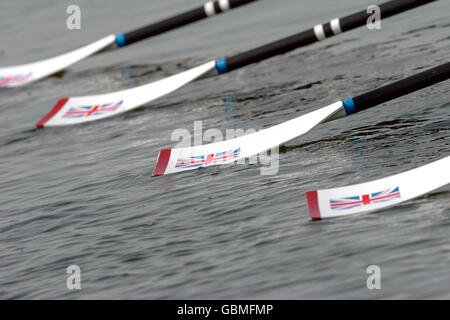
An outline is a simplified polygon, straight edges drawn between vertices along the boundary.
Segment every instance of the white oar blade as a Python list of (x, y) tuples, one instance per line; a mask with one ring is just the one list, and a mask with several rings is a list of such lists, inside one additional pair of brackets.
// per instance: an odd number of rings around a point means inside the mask
[(53, 74), (66, 68), (73, 64), (106, 48), (115, 42), (115, 35), (110, 35), (106, 37), (88, 45), (65, 54), (37, 62), (15, 66), (0, 68), (0, 88), (18, 87), (38, 80)]
[(415, 169), (389, 177), (365, 183), (338, 188), (310, 191), (306, 193), (306, 196), (308, 204), (309, 214), (312, 220), (317, 220), (354, 214), (372, 211), (392, 206), (411, 199), (418, 197), (450, 183), (450, 156), (445, 158)]
[(204, 145), (185, 148), (179, 148), (160, 151), (156, 166), (153, 172), (153, 176), (158, 176), (190, 170), (198, 168), (229, 163), (256, 155), (262, 152), (270, 149), (299, 136), (307, 132), (317, 125), (344, 109), (341, 101), (291, 120), (261, 131), (237, 138), (215, 143)]
[(215, 61), (211, 61), (197, 67), (155, 82), (134, 88), (112, 93), (93, 96), (75, 97), (60, 99), (49, 113), (36, 123), (37, 128), (47, 127), (65, 126), (78, 124), (93, 121), (110, 117), (132, 110), (172, 92), (192, 81), (215, 68)]

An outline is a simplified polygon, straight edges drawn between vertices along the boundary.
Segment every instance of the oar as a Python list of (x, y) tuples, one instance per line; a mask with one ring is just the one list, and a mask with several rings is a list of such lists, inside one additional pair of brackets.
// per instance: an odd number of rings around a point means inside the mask
[(77, 62), (103, 50), (103, 49), (126, 46), (142, 40), (203, 19), (258, 0), (218, 0), (206, 2), (202, 7), (194, 9), (164, 20), (129, 32), (115, 35), (110, 35), (95, 42), (68, 53), (44, 60), (32, 63), (8, 67), (0, 68), (0, 88), (5, 88), (21, 86), (38, 80), (53, 74), (64, 69)]
[[(205, 74), (216, 69), (217, 73), (222, 74), (233, 70), (295, 49), (324, 39), (366, 24), (368, 17), (371, 15), (364, 10), (340, 19), (334, 19), (327, 23), (318, 25), (308, 30), (231, 57), (209, 62), (197, 67), (162, 80), (134, 88), (112, 93), (99, 95), (79, 97), (64, 98), (58, 101), (51, 111), (36, 124), (37, 127), (64, 126), (76, 124), (102, 119), (120, 114), (136, 108), (172, 92)], [(380, 5), (382, 19), (406, 11), (437, 0), (393, 0)], [(115, 108), (109, 108), (113, 104), (118, 106)]]
[(280, 145), (285, 142), (305, 134), (313, 128), (323, 122), (343, 117), (369, 108), (432, 85), (450, 78), (450, 62), (444, 64), (377, 89), (346, 100), (337, 102), (291, 120), (258, 132), (237, 138), (210, 144), (184, 148), (179, 148), (160, 151), (154, 171), (152, 176), (158, 176), (190, 170), (197, 168), (234, 162), (240, 159), (251, 157)]
[(426, 194), (450, 183), (450, 156), (429, 164), (398, 174), (388, 177), (355, 185), (347, 186), (338, 188), (308, 191), (306, 195), (309, 213), (311, 220), (320, 220), (326, 218), (337, 217), (359, 213), (364, 213), (393, 206), (406, 201)]

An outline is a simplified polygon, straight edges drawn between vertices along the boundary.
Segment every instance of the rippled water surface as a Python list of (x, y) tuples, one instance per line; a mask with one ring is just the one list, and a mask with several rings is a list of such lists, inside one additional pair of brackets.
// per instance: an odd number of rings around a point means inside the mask
[[(203, 120), (203, 128), (262, 129), (448, 61), (450, 49), (450, 1), (442, 0), (382, 21), (382, 30), (357, 29), (333, 38), (238, 70), (226, 75), (199, 80), (140, 109), (104, 121), (58, 129), (34, 129), (34, 125), (61, 97), (104, 93), (153, 81), (217, 58), (240, 52), (365, 8), (374, 1), (265, 0), (122, 49), (98, 55), (73, 66), (63, 74), (19, 89), (0, 90), (0, 299), (73, 299), (260, 298), (293, 299), (312, 298), (343, 299), (450, 298), (450, 196), (450, 185), (428, 195), (382, 211), (321, 222), (309, 222), (304, 192), (314, 189), (335, 187), (368, 181), (411, 169), (444, 157), (450, 154), (450, 81), (444, 82), (347, 118), (327, 123), (280, 147), (280, 171), (274, 176), (262, 176), (258, 165), (227, 165), (156, 178), (150, 177), (159, 150), (175, 146), (170, 134), (177, 128), (193, 130), (195, 120)], [(185, 0), (77, 1), (82, 10), (82, 30), (66, 30), (66, 9), (73, 1), (17, 0), (0, 3), (0, 38), (0, 66), (7, 66), (46, 58), (75, 48), (110, 34), (129, 30), (200, 5), (203, 1)], [(66, 290), (66, 268), (73, 263), (82, 268), (82, 290)], [(382, 290), (367, 290), (367, 266), (374, 264), (382, 268)]]

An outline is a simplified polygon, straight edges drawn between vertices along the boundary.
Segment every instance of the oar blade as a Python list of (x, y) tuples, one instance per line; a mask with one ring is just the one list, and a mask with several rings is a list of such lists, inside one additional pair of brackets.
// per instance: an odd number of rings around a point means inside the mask
[(47, 127), (66, 126), (89, 122), (114, 116), (134, 109), (170, 93), (191, 82), (215, 68), (215, 61), (211, 61), (207, 63), (164, 79), (134, 88), (120, 91), (112, 93), (92, 96), (75, 97), (60, 99), (49, 113), (36, 123), (37, 128)]
[(109, 35), (109, 36), (70, 52), (55, 57), (32, 63), (15, 66), (0, 68), (0, 88), (9, 88), (22, 86), (46, 77), (64, 69), (75, 63), (96, 53), (106, 48), (115, 42), (115, 35)]
[(450, 183), (450, 157), (445, 158), (418, 168), (388, 177), (360, 184), (337, 188), (311, 191), (306, 193), (309, 215), (312, 220), (317, 220), (374, 211), (389, 207), (420, 196), (436, 189)]
[(234, 162), (238, 160), (251, 157), (268, 150), (308, 132), (315, 126), (340, 113), (343, 109), (343, 103), (340, 101), (296, 118), (264, 130), (237, 138), (210, 144), (184, 148), (178, 148), (160, 151), (153, 176), (176, 173), (214, 165), (221, 165)]

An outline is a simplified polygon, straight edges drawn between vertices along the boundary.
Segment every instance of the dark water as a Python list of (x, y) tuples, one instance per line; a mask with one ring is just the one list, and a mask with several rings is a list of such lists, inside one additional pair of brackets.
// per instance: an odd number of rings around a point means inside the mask
[[(448, 81), (353, 116), (322, 125), (281, 147), (279, 174), (261, 177), (258, 165), (216, 167), (152, 179), (151, 175), (159, 149), (175, 146), (170, 134), (179, 127), (193, 131), (194, 120), (203, 120), (203, 128), (263, 129), (326, 105), (448, 61), (450, 46), (450, 1), (441, 1), (382, 21), (382, 30), (371, 31), (361, 28), (311, 46), (245, 68), (223, 76), (201, 80), (133, 112), (104, 121), (66, 128), (35, 130), (34, 125), (60, 97), (108, 92), (148, 82), (189, 68), (206, 61), (239, 52), (364, 8), (374, 1), (266, 0), (120, 50), (99, 55), (71, 67), (61, 78), (53, 77), (20, 89), (0, 90), (0, 298), (54, 299), (259, 298), (293, 299), (310, 298), (344, 299), (450, 298), (450, 242), (450, 186), (444, 187), (428, 195), (383, 211), (315, 223), (309, 222), (304, 193), (312, 189), (336, 187), (380, 178), (425, 164), (450, 155), (450, 85)], [(0, 3), (0, 35), (0, 65), (4, 66), (36, 60), (67, 51), (111, 33), (125, 31), (202, 4), (193, 0), (76, 1), (82, 7), (82, 31), (69, 31), (65, 27), (67, 1), (21, 0)], [(81, 291), (71, 291), (66, 288), (66, 268), (73, 263), (81, 267)], [(368, 290), (366, 268), (374, 263), (382, 269), (382, 290)]]

